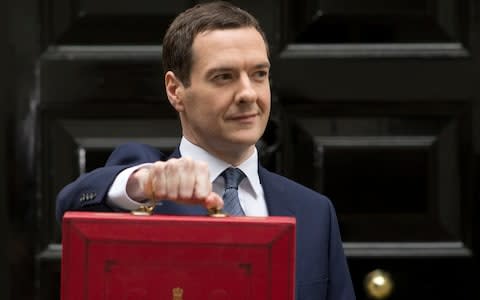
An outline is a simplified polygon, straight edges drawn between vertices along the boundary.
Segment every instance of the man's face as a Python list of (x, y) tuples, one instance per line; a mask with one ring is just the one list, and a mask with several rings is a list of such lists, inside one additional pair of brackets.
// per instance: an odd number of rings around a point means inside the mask
[(181, 105), (175, 106), (180, 113), (184, 135), (192, 142), (221, 157), (227, 153), (237, 152), (244, 156), (250, 155), (254, 149), (254, 145), (263, 134), (269, 117), (271, 98), (269, 80), (269, 70), (270, 66), (265, 43), (260, 33), (253, 28), (248, 27), (238, 29), (216, 30), (200, 33), (195, 37), (192, 47), (192, 58), (191, 83), (189, 87), (182, 86), (176, 91)]

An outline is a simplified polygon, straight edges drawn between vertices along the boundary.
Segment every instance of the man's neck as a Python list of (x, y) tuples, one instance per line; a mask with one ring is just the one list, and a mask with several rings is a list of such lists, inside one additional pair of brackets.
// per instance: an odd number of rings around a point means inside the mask
[(241, 164), (248, 159), (254, 154), (255, 150), (255, 146), (253, 145), (244, 149), (243, 150), (241, 146), (237, 146), (231, 149), (225, 148), (218, 150), (213, 147), (207, 147), (203, 146), (191, 141), (189, 138), (184, 136), (183, 138), (184, 142), (189, 143), (199, 148), (208, 153), (216, 158), (221, 160), (233, 166), (237, 166)]

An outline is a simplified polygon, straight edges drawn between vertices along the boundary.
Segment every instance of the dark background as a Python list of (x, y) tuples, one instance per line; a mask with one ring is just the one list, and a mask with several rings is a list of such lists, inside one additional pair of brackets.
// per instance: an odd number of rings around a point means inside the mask
[[(391, 275), (395, 288), (389, 299), (478, 299), (475, 276), (479, 269), (479, 227), (480, 81), (480, 6), (476, 0), (411, 0), (378, 1), (331, 0), (263, 1), (243, 0), (234, 2), (257, 16), (268, 35), (271, 49), (273, 109), (269, 126), (259, 145), (261, 160), (266, 167), (322, 192), (331, 198), (337, 210), (345, 247), (358, 299), (368, 299), (363, 280), (371, 270), (381, 269)], [(0, 248), (0, 287), (3, 299), (58, 299), (60, 283), (61, 229), (54, 219), (55, 196), (62, 187), (82, 173), (102, 165), (112, 149), (120, 143), (133, 140), (148, 143), (168, 152), (177, 144), (180, 131), (176, 115), (167, 103), (164, 92), (161, 62), (161, 40), (172, 17), (198, 1), (110, 0), (5, 0), (0, 2), (0, 163), (0, 233), (5, 241)]]

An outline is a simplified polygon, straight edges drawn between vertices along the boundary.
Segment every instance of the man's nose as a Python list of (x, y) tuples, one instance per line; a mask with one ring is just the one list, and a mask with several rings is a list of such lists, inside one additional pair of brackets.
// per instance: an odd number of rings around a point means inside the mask
[(239, 90), (237, 94), (237, 102), (251, 102), (256, 101), (258, 96), (256, 91), (253, 85), (252, 79), (246, 74), (242, 74), (239, 81)]

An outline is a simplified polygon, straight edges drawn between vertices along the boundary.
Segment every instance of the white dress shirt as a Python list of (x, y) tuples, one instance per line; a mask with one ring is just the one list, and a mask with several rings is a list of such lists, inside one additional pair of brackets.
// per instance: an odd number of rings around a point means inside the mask
[[(237, 166), (233, 166), (242, 170), (246, 177), (240, 184), (238, 189), (240, 204), (246, 216), (268, 216), (268, 212), (265, 200), (263, 188), (261, 186), (258, 174), (258, 154), (256, 148), (253, 153), (247, 160)], [(226, 168), (231, 167), (231, 165), (215, 157), (200, 147), (195, 145), (182, 136), (182, 138), (179, 149), (182, 157), (189, 157), (195, 160), (205, 161), (208, 164), (213, 191), (222, 197), (224, 190), (224, 179), (220, 175)], [(112, 206), (128, 210), (134, 210), (140, 207), (142, 204), (131, 199), (126, 192), (126, 185), (129, 177), (134, 171), (143, 166), (149, 164), (142, 164), (124, 170), (118, 174), (108, 192), (107, 203)]]

